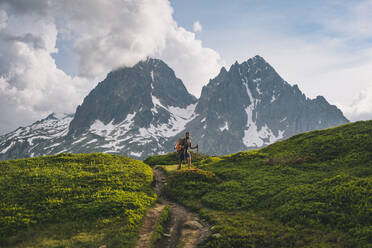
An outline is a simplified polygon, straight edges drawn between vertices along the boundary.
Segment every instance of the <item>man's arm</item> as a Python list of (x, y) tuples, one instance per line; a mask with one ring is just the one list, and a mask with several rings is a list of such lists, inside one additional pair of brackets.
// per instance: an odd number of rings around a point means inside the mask
[(193, 149), (199, 148), (198, 147), (198, 145), (197, 145), (193, 147), (190, 142), (190, 148)]

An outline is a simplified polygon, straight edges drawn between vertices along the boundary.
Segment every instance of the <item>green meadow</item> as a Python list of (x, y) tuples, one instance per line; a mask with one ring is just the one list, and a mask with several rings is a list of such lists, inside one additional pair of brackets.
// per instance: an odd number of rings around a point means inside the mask
[(166, 193), (169, 198), (197, 212), (211, 223), (213, 235), (204, 243), (203, 247), (348, 247), (372, 247), (372, 121), (352, 123), (329, 129), (300, 134), (262, 149), (238, 153), (225, 156), (206, 158), (199, 163), (200, 170), (194, 171), (184, 170), (180, 172), (175, 170), (176, 165), (163, 165), (169, 176), (169, 182), (166, 188)]
[(145, 212), (157, 199), (151, 187), (153, 176), (151, 168), (142, 162), (125, 157), (105, 154), (61, 154), (59, 155), (0, 162), (0, 247), (98, 247), (102, 245), (109, 247), (133, 247), (136, 241), (138, 230)]

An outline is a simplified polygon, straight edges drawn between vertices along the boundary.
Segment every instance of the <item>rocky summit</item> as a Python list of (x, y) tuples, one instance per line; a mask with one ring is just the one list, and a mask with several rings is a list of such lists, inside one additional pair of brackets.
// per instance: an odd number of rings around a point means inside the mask
[(203, 89), (195, 111), (196, 117), (187, 125), (187, 129), (193, 134), (193, 142), (200, 144), (202, 151), (211, 154), (226, 154), (249, 149), (259, 148), (302, 132), (318, 129), (322, 129), (339, 125), (348, 121), (337, 107), (328, 103), (324, 97), (320, 96), (314, 99), (307, 98), (299, 89), (297, 85), (292, 86), (282, 79), (276, 71), (261, 56), (256, 56), (245, 62), (232, 64), (228, 72), (225, 68), (221, 69), (219, 75), (210, 81)]
[(152, 154), (159, 154), (171, 151), (178, 137), (183, 136), (186, 130), (191, 132), (193, 144), (199, 144), (199, 151), (211, 154), (224, 154), (262, 147), (281, 139), (287, 138), (304, 131), (327, 128), (348, 122), (340, 110), (335, 106), (328, 103), (324, 97), (319, 96), (314, 99), (307, 98), (296, 85), (292, 86), (282, 79), (276, 71), (259, 55), (244, 62), (233, 64), (228, 71), (222, 67), (218, 76), (211, 80), (202, 90), (201, 97), (197, 99), (188, 92), (183, 83), (163, 61), (156, 59), (141, 61), (132, 67), (121, 68), (111, 72), (85, 98), (74, 114), (58, 116), (54, 114), (27, 127), (23, 127), (0, 137), (0, 160), (69, 152), (77, 153), (102, 152), (121, 154), (136, 158), (144, 158)]

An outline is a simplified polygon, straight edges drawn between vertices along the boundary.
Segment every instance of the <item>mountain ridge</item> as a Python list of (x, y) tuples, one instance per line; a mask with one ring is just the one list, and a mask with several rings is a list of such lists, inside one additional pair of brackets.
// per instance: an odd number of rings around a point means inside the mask
[[(205, 151), (212, 154), (231, 153), (241, 150), (258, 148), (283, 138), (289, 137), (297, 133), (317, 129), (325, 128), (348, 122), (342, 112), (322, 98), (309, 99), (300, 91), (297, 85), (292, 86), (282, 79), (278, 73), (261, 56), (256, 56), (240, 64), (236, 61), (227, 72), (223, 67), (219, 74), (204, 86), (195, 111), (199, 116), (186, 126), (196, 137), (195, 141), (208, 149)], [(228, 144), (227, 148), (219, 143)]]
[[(200, 151), (211, 154), (226, 154), (244, 150), (255, 149), (304, 131), (326, 128), (348, 122), (337, 107), (328, 103), (324, 97), (309, 99), (300, 90), (296, 84), (292, 86), (280, 77), (273, 67), (258, 55), (241, 63), (236, 62), (227, 70), (223, 66), (219, 74), (204, 86), (199, 99), (189, 93), (183, 83), (169, 66), (161, 60), (148, 58), (132, 67), (121, 68), (113, 71), (88, 94), (77, 108), (74, 115), (69, 115), (70, 123), (65, 123), (67, 119), (61, 118), (63, 125), (55, 124), (61, 129), (66, 128), (60, 137), (48, 136), (49, 131), (44, 127), (37, 131), (32, 128), (26, 129), (41, 134), (41, 130), (45, 130), (45, 135), (37, 139), (37, 143), (30, 142), (21, 149), (16, 134), (0, 136), (0, 159), (6, 159), (64, 152), (84, 153), (89, 152), (103, 152), (121, 154), (137, 158), (144, 158), (152, 154), (161, 154), (172, 150), (177, 138), (184, 135), (185, 130), (191, 131), (193, 143), (200, 143)], [(26, 140), (33, 135), (23, 136)]]

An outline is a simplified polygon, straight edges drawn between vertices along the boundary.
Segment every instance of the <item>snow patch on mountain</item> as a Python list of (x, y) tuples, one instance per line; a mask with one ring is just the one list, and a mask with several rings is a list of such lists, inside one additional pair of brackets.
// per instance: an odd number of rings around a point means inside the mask
[(166, 138), (172, 137), (184, 129), (187, 123), (193, 120), (197, 116), (194, 112), (197, 103), (188, 105), (186, 108), (183, 108), (171, 106), (166, 107), (162, 105), (156, 97), (153, 97), (157, 100), (153, 101), (154, 105), (161, 107), (170, 113), (170, 118), (167, 123), (157, 124), (150, 124), (149, 127), (139, 129), (139, 133), (141, 137), (145, 140), (154, 137), (157, 141), (159, 137)]
[(1, 151), (0, 152), (2, 154), (6, 153), (12, 146), (13, 148), (14, 143), (15, 145), (16, 143), (17, 142), (13, 141), (6, 147), (4, 147), (6, 148)]
[(282, 122), (283, 122), (287, 120), (287, 117), (284, 117), (284, 118), (279, 121)]
[(171, 106), (167, 109), (171, 114), (172, 118), (171, 123), (174, 129), (173, 134), (175, 134), (185, 128), (186, 124), (192, 120), (198, 115), (194, 113), (197, 103), (196, 103), (188, 105), (186, 108), (182, 108)]
[(219, 128), (222, 133), (224, 130), (229, 130), (228, 123), (229, 122), (225, 121), (224, 126)]
[(282, 139), (284, 136), (283, 137), (284, 131), (279, 129), (278, 134), (276, 137), (272, 130), (268, 128), (267, 124), (265, 124), (258, 132), (258, 136), (262, 139), (268, 139), (268, 142), (264, 142), (270, 144), (276, 142), (278, 140)]
[(47, 150), (52, 148), (55, 147), (59, 146), (61, 143), (55, 143), (51, 145), (44, 148), (44, 150)]
[[(249, 97), (250, 103), (245, 109), (246, 114), (247, 116), (247, 120), (246, 129), (244, 130), (244, 134), (242, 139), (243, 143), (246, 147), (260, 147), (266, 144), (270, 144), (278, 140), (283, 138), (284, 131), (279, 130), (277, 137), (273, 132), (266, 124), (259, 129), (253, 119), (253, 112), (256, 106), (259, 102), (259, 100), (254, 98), (250, 90), (248, 85), (248, 81), (246, 77), (243, 77), (241, 80), (246, 89), (247, 95)], [(257, 78), (252, 81), (256, 83), (261, 82), (261, 78)], [(274, 94), (271, 102), (275, 100)], [(256, 120), (257, 118), (257, 111), (256, 113)]]
[(95, 139), (93, 139), (89, 141), (84, 144), (86, 145), (97, 142), (99, 140)]
[(143, 152), (132, 152), (134, 151), (130, 152), (130, 155), (133, 156), (137, 157), (141, 157), (142, 153)]
[(276, 100), (276, 96), (274, 95), (272, 95), (272, 100), (271, 98), (270, 103), (272, 103)]
[(152, 101), (154, 106), (155, 107), (151, 108), (151, 110), (153, 114), (157, 114), (158, 113), (157, 108), (158, 107), (160, 107), (164, 109), (168, 109), (166, 107), (162, 105), (159, 99), (155, 96), (151, 94)]
[[(155, 115), (159, 113), (159, 108), (161, 108), (169, 113), (170, 117), (166, 123), (151, 123), (145, 127), (136, 128), (136, 124), (134, 120), (136, 113), (128, 114), (125, 120), (118, 124), (114, 124), (113, 120), (105, 125), (101, 120), (96, 120), (90, 127), (89, 132), (104, 138), (103, 144), (101, 140), (99, 147), (106, 149), (105, 152), (118, 152), (126, 146), (135, 144), (141, 146), (152, 142), (156, 142), (160, 145), (161, 141), (165, 141), (163, 140), (174, 136), (185, 128), (186, 124), (192, 120), (197, 116), (194, 112), (195, 110), (196, 104), (191, 104), (184, 108), (172, 106), (164, 106), (157, 97), (151, 94), (153, 105), (151, 112)], [(138, 153), (134, 152), (129, 154), (136, 157), (142, 156), (142, 153)], [(86, 145), (93, 141), (85, 142)], [(163, 148), (159, 147), (159, 151)]]
[(123, 135), (129, 131), (134, 123), (133, 119), (136, 115), (135, 111), (134, 113), (128, 114), (125, 120), (118, 124), (113, 124), (113, 120), (107, 124), (102, 123), (100, 120), (96, 120), (90, 127), (89, 132), (93, 133), (102, 137), (110, 139), (114, 138), (116, 136)]
[(113, 121), (107, 124), (105, 124), (99, 120), (96, 120), (91, 126), (89, 130), (91, 132), (103, 137), (108, 136), (110, 136), (115, 129), (118, 128), (119, 125), (113, 125)]
[[(127, 117), (121, 122), (117, 124), (113, 124), (113, 120), (106, 124), (102, 123), (100, 120), (96, 120), (91, 126), (88, 132), (97, 135), (104, 138), (104, 144), (100, 143), (100, 147), (105, 149), (105, 152), (119, 152), (126, 145), (122, 143), (134, 137), (126, 134), (132, 130), (132, 126), (134, 125), (134, 120), (133, 120), (137, 113), (135, 112), (127, 115)], [(84, 143), (85, 146), (89, 144), (94, 143), (98, 141), (96, 138)], [(80, 141), (75, 141), (78, 142)]]
[(165, 138), (171, 137), (175, 135), (184, 129), (187, 123), (194, 119), (198, 115), (194, 113), (197, 103), (191, 104), (186, 107), (187, 108), (182, 108), (174, 106), (164, 106), (157, 97), (151, 94), (152, 100), (154, 106), (151, 110), (153, 114), (158, 114), (157, 108), (159, 107), (169, 112), (170, 118), (167, 123), (163, 123), (159, 125), (150, 124), (149, 128), (141, 128), (140, 133), (146, 137), (154, 136), (167, 137)]
[(245, 108), (245, 109), (247, 116), (247, 123), (246, 130), (244, 130), (244, 135), (242, 140), (244, 145), (247, 147), (260, 147), (264, 145), (265, 144), (270, 144), (274, 142), (283, 138), (284, 136), (284, 131), (280, 130), (278, 131), (278, 135), (276, 136), (270, 128), (266, 124), (262, 127), (259, 130), (255, 122), (253, 121), (252, 116), (254, 105), (252, 104)]
[(85, 140), (87, 137), (83, 137), (79, 139), (71, 143), (74, 144), (79, 143)]

